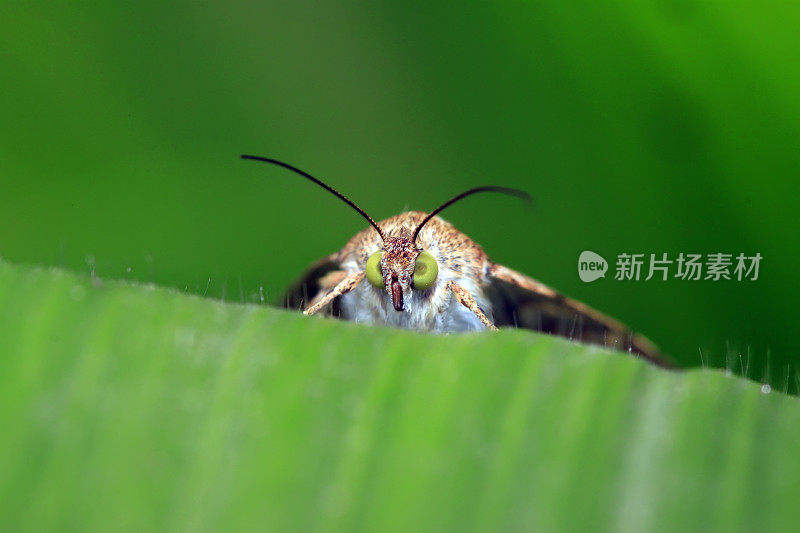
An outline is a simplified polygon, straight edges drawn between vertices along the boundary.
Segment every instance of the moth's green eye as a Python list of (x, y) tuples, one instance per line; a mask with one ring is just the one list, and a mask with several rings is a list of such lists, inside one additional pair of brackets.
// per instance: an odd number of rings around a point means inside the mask
[(385, 287), (383, 276), (380, 265), (382, 254), (379, 250), (370, 255), (366, 264), (366, 277), (371, 284), (377, 288), (382, 289)]
[(426, 251), (422, 251), (418, 256), (415, 264), (413, 276), (413, 288), (416, 290), (424, 290), (432, 286), (438, 275), (438, 266), (436, 261), (432, 255)]

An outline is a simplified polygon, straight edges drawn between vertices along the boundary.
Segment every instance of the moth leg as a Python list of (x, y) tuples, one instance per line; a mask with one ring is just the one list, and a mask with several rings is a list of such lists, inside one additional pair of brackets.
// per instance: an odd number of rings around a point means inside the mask
[[(320, 291), (321, 297), (318, 296), (313, 299), (310, 306), (304, 311), (304, 315), (313, 315), (330, 303), (336, 298), (349, 292), (355, 288), (365, 277), (365, 271), (358, 271), (344, 276), (335, 286), (323, 295), (324, 289)], [(331, 278), (335, 280), (339, 272), (346, 274), (344, 271), (337, 271), (323, 277), (323, 280), (332, 274), (337, 274)]]
[(464, 288), (454, 281), (448, 281), (446, 286), (455, 296), (460, 303), (475, 314), (488, 330), (498, 331), (498, 329), (487, 317), (483, 311), (479, 306), (471, 294)]
[(330, 291), (347, 276), (347, 271), (341, 270), (334, 270), (319, 278), (318, 283), (319, 288), (316, 294), (308, 303), (307, 308), (314, 306), (319, 301)]

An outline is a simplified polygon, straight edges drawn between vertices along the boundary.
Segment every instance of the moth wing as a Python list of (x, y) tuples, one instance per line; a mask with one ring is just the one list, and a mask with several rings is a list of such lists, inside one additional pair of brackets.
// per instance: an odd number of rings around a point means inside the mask
[(521, 327), (597, 345), (633, 352), (660, 366), (672, 367), (670, 362), (647, 337), (634, 332), (618, 321), (603, 314), (580, 302), (569, 298), (540, 282), (501, 265), (492, 263), (489, 267), (489, 287), (487, 292), (492, 308), (494, 322), (499, 327), (506, 326)]
[[(283, 296), (283, 308), (302, 310), (306, 308), (313, 299), (323, 291), (330, 289), (335, 283), (331, 281), (337, 279), (337, 273), (341, 272), (339, 263), (338, 253), (324, 257), (313, 263), (297, 278), (290, 285)], [(332, 302), (325, 314), (339, 317), (339, 298)]]

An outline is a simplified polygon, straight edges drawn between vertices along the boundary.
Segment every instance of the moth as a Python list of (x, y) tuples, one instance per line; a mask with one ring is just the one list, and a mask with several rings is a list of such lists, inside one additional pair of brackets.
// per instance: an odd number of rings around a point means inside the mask
[(496, 330), (500, 327), (521, 327), (634, 353), (658, 365), (669, 366), (668, 362), (652, 342), (618, 322), (582, 303), (564, 296), (545, 284), (491, 260), (479, 245), (451, 224), (438, 216), (441, 211), (461, 200), (477, 193), (492, 192), (515, 196), (530, 202), (530, 196), (522, 191), (500, 186), (481, 186), (464, 191), (428, 213), (411, 211), (377, 222), (348, 198), (320, 180), (294, 166), (274, 159), (251, 155), (241, 155), (243, 159), (261, 161), (285, 168), (315, 183), (339, 198), (366, 219), (371, 226), (352, 237), (342, 249), (313, 263), (289, 288), (284, 299), (285, 307), (302, 310), (305, 315), (322, 314), (363, 323), (386, 325), (420, 331), (443, 333), (488, 330)]

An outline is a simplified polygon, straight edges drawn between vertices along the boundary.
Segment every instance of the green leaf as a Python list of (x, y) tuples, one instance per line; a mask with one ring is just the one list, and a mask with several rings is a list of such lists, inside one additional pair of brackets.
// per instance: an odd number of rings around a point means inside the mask
[(800, 460), (800, 405), (795, 397), (763, 392), (759, 384), (711, 370), (663, 371), (627, 355), (523, 331), (432, 336), (302, 316), (269, 308), (212, 301), (146, 285), (94, 280), (57, 270), (19, 267), (0, 262), (0, 522), (5, 530), (195, 530), (199, 529), (342, 530), (623, 530), (780, 530), (800, 524)]

